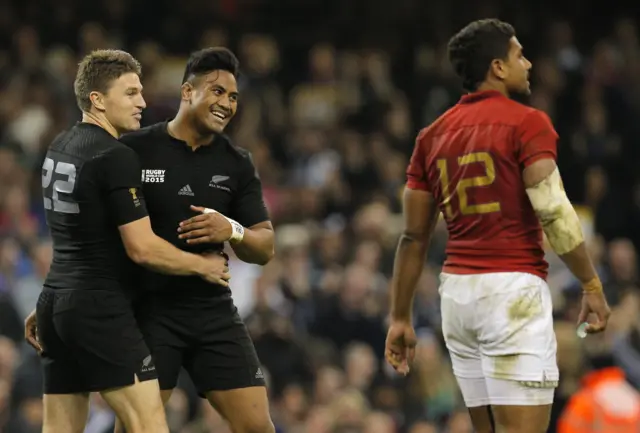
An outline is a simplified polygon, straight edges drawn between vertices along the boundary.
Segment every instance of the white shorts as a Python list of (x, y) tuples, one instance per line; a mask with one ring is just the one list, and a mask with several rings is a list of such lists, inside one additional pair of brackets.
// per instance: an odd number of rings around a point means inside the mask
[(440, 289), (443, 333), (452, 362), (453, 370), (463, 395), (467, 407), (494, 405), (551, 405), (559, 377), (556, 359), (556, 340), (553, 325), (551, 296), (546, 282), (533, 274), (510, 272), (467, 275), (441, 274)]

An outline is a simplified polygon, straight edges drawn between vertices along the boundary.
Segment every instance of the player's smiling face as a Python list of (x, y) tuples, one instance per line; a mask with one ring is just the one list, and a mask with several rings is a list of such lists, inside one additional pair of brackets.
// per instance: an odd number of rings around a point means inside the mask
[(191, 106), (195, 116), (200, 126), (213, 133), (222, 133), (229, 122), (237, 112), (238, 96), (237, 81), (233, 74), (224, 70), (217, 70), (203, 76), (197, 77), (194, 81), (194, 86), (191, 93)]
[(523, 55), (523, 48), (515, 36), (510, 39), (508, 57), (505, 63), (507, 73), (504, 79), (506, 85), (509, 92), (529, 95), (531, 92), (529, 78), (529, 72), (532, 66), (531, 62)]
[(110, 124), (121, 134), (127, 132), (139, 129), (143, 109), (147, 106), (142, 94), (142, 87), (139, 76), (134, 73), (127, 73), (122, 75), (117, 79), (113, 81), (105, 94), (100, 96), (105, 115)]

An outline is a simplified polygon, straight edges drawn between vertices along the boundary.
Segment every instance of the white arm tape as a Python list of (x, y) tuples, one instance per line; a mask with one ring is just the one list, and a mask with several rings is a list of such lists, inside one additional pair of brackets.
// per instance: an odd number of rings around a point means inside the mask
[(526, 189), (531, 204), (554, 251), (559, 255), (563, 255), (572, 251), (584, 241), (581, 223), (578, 216), (568, 198), (564, 190), (558, 167), (550, 175), (537, 185)]
[(239, 223), (233, 219), (229, 218), (213, 209), (205, 208), (203, 212), (204, 214), (211, 213), (218, 213), (223, 217), (228, 220), (232, 228), (232, 232), (231, 237), (227, 240), (231, 243), (238, 243), (242, 242), (244, 235), (244, 227)]

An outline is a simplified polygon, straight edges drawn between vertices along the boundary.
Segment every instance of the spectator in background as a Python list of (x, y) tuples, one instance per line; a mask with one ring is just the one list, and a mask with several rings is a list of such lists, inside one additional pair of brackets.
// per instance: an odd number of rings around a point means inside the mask
[(636, 433), (640, 428), (640, 393), (625, 381), (624, 371), (616, 366), (606, 341), (603, 337), (594, 337), (599, 339), (590, 343), (589, 360), (590, 370), (582, 380), (583, 386), (570, 399), (558, 423), (558, 433), (591, 433), (611, 431), (622, 433)]

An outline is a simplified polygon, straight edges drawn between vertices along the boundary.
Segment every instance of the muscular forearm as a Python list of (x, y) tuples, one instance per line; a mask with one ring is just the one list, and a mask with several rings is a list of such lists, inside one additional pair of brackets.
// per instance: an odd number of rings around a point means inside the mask
[(559, 256), (561, 259), (572, 273), (583, 285), (589, 283), (598, 278), (597, 273), (593, 265), (587, 249), (586, 245), (583, 241), (580, 245), (568, 253)]
[(428, 244), (427, 240), (421, 240), (411, 236), (404, 234), (401, 238), (396, 252), (392, 282), (391, 315), (393, 320), (401, 320), (410, 321), (411, 317), (413, 301), (416, 287), (424, 266)]
[(136, 263), (160, 273), (175, 275), (201, 275), (207, 264), (206, 260), (200, 256), (182, 251), (163, 239), (156, 237), (147, 245), (133, 258)]
[(232, 248), (239, 259), (245, 262), (261, 265), (267, 264), (274, 257), (274, 234), (273, 230), (267, 228), (249, 229), (245, 228), (242, 241), (238, 243), (231, 243)]

